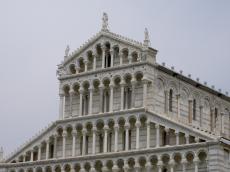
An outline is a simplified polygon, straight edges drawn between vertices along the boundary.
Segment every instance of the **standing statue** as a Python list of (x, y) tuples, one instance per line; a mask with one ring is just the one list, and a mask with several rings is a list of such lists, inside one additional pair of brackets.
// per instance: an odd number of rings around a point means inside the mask
[(144, 42), (144, 46), (146, 47), (150, 46), (149, 32), (148, 32), (147, 28), (145, 28), (144, 35), (145, 35)]
[(148, 40), (149, 42), (149, 33), (146, 27), (145, 30), (145, 40)]
[(65, 56), (66, 58), (69, 54), (69, 50), (70, 51), (69, 45), (67, 45), (65, 52)]
[(107, 13), (104, 12), (103, 14), (102, 21), (102, 30), (104, 31), (108, 31), (108, 17)]

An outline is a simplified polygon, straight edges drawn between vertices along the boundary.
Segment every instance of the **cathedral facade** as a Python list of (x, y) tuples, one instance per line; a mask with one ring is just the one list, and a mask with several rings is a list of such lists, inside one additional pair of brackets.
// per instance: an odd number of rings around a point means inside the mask
[(0, 163), (0, 172), (226, 172), (230, 171), (230, 97), (212, 88), (208, 87), (206, 83), (202, 84), (198, 80), (194, 80), (189, 76), (184, 76), (182, 71), (176, 72), (173, 68), (169, 68), (156, 62), (157, 50), (150, 47), (149, 32), (145, 28), (144, 43), (138, 42), (109, 31), (108, 26), (108, 16), (104, 12), (101, 31), (75, 51), (69, 54), (69, 47), (66, 48), (64, 59), (58, 67), (57, 74), (60, 82), (59, 93), (60, 97), (59, 114), (59, 119), (36, 137)]

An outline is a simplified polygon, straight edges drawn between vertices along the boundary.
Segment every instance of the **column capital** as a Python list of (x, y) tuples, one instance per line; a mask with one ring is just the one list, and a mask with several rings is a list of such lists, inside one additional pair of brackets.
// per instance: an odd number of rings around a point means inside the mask
[(109, 130), (109, 127), (106, 123), (103, 128), (106, 132), (107, 131)]
[(187, 133), (185, 133), (185, 138), (189, 138), (189, 134)]
[(60, 91), (59, 94), (59, 95), (62, 99), (65, 95), (65, 92), (64, 91)]
[(46, 144), (49, 144), (50, 143), (50, 139), (48, 138), (45, 139)]
[(169, 164), (171, 167), (175, 165), (176, 163), (174, 159), (172, 157), (169, 162)]
[(170, 129), (167, 127), (165, 127), (165, 132), (168, 133)]
[(80, 94), (83, 94), (84, 93), (84, 89), (83, 86), (80, 86), (79, 91)]
[(140, 129), (141, 123), (138, 119), (135, 124), (135, 125), (138, 129), (139, 127)]
[(82, 134), (85, 135), (86, 135), (87, 131), (87, 129), (85, 128), (82, 129)]
[(162, 160), (158, 160), (157, 164), (158, 168), (160, 168), (164, 165), (163, 164)]
[(200, 139), (199, 137), (195, 137), (195, 142), (198, 143)]
[(155, 128), (158, 129), (160, 128), (160, 125), (159, 124), (155, 124)]
[(70, 95), (73, 96), (75, 92), (72, 88), (71, 88), (69, 92)]
[(115, 85), (112, 81), (109, 85), (110, 88), (114, 88), (115, 86)]
[(77, 130), (76, 129), (72, 130), (72, 134), (71, 132), (72, 136), (76, 136), (77, 134)]
[(130, 124), (127, 122), (126, 122), (124, 127), (126, 128), (124, 129), (129, 129), (130, 128)]
[(65, 137), (67, 136), (67, 131), (65, 130), (63, 130), (62, 136)]
[(181, 161), (182, 164), (186, 164), (187, 163), (187, 159), (186, 158), (182, 158)]
[(119, 129), (119, 124), (117, 123), (114, 124), (114, 129), (117, 130)]
[(177, 130), (175, 130), (175, 135), (179, 135), (180, 132)]

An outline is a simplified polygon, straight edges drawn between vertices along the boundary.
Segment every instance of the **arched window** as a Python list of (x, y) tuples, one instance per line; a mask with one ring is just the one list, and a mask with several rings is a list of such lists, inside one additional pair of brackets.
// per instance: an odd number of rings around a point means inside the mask
[(122, 141), (123, 145), (122, 143), (123, 147), (123, 150), (125, 150), (125, 146), (126, 138), (126, 131), (124, 129), (123, 133), (122, 137), (123, 135), (122, 140)]
[(104, 139), (102, 134), (99, 134), (99, 153), (102, 153), (103, 151), (103, 141)]
[(174, 90), (170, 89), (169, 94), (169, 111), (172, 112), (173, 110), (173, 91)]
[(88, 95), (86, 95), (83, 97), (82, 104), (82, 116), (87, 115), (88, 115), (89, 102)]
[(112, 132), (110, 132), (108, 136), (108, 142), (107, 149), (108, 147), (108, 152), (111, 152), (112, 150)]
[[(131, 147), (131, 139), (132, 133), (131, 128), (128, 132), (128, 141), (129, 143), (128, 148), (130, 151)], [(123, 145), (123, 150), (125, 150), (126, 144), (126, 130), (124, 130), (123, 135), (123, 141), (122, 139)]]
[(131, 107), (131, 100), (132, 92), (131, 88), (127, 87), (126, 86), (124, 93), (124, 105), (125, 109), (130, 109)]
[(85, 154), (88, 154), (89, 141), (89, 136), (86, 136), (86, 143), (85, 147), (86, 145), (85, 152), (86, 150)]
[(109, 110), (109, 106), (110, 98), (108, 90), (107, 89), (104, 93), (103, 98), (103, 108), (104, 112), (108, 112)]
[(165, 146), (167, 143), (167, 135), (166, 131), (163, 131), (162, 138), (162, 146)]
[(111, 67), (111, 57), (110, 53), (107, 53), (105, 56), (105, 68)]
[(132, 132), (130, 128), (129, 133), (129, 140), (128, 138), (129, 142), (129, 150), (131, 150), (131, 144)]
[(196, 103), (196, 99), (193, 99), (193, 120), (196, 120), (196, 110), (197, 104)]

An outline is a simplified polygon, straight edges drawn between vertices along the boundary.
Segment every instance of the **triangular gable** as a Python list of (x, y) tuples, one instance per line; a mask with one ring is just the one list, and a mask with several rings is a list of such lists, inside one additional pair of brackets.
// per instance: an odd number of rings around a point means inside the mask
[(139, 49), (143, 49), (144, 47), (142, 43), (131, 39), (120, 35), (118, 34), (107, 31), (101, 31), (96, 34), (96, 35), (91, 38), (85, 43), (76, 50), (71, 53), (62, 63), (63, 66), (70, 62), (72, 60), (78, 55), (80, 54), (85, 50), (91, 45), (93, 44), (101, 38), (104, 37), (108, 37), (106, 38), (112, 39), (119, 42), (122, 42), (129, 45)]

